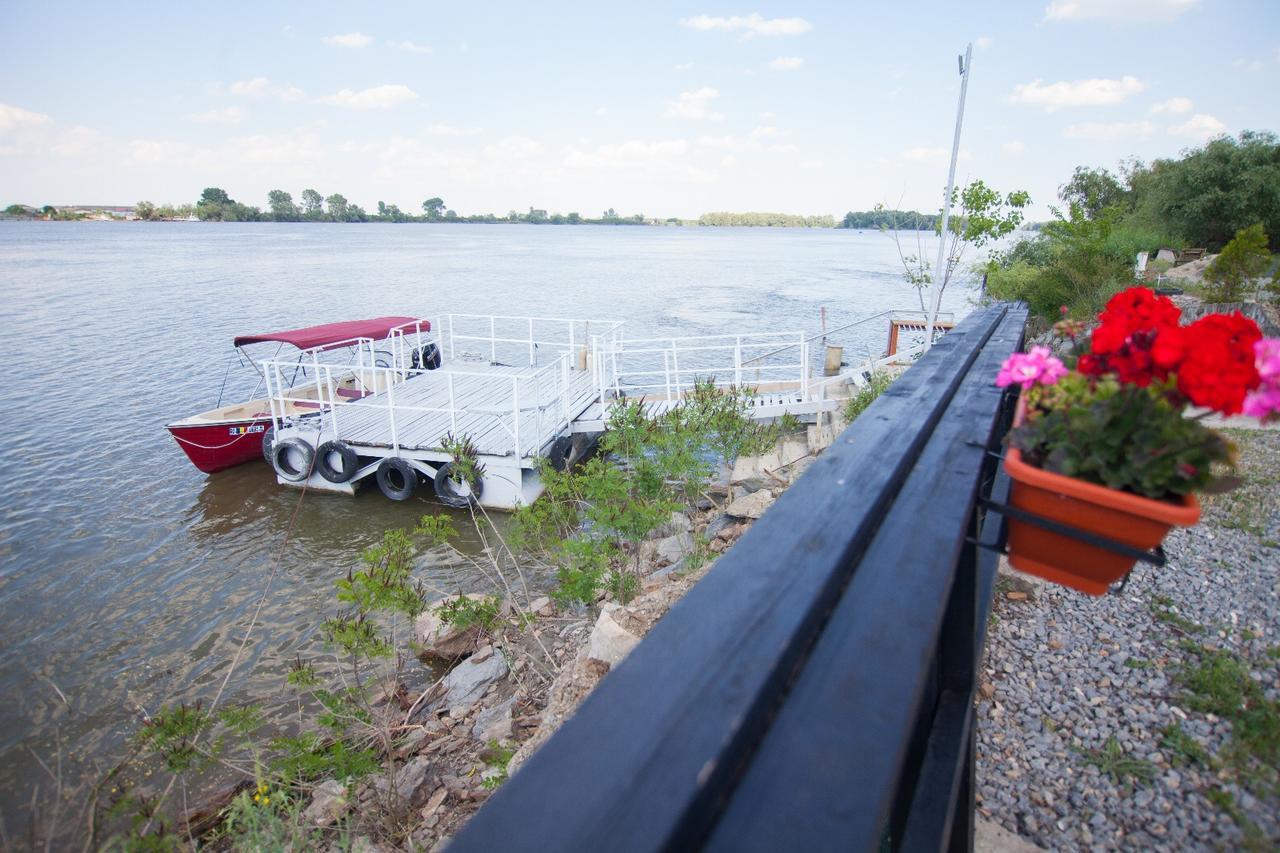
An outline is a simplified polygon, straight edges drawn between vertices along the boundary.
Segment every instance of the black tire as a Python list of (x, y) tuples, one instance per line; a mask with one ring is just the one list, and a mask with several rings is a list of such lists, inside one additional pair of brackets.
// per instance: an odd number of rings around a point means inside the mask
[(262, 451), (264, 459), (268, 464), (273, 464), (272, 455), (272, 450), (275, 438), (275, 431), (274, 424), (269, 424), (264, 431), (262, 441)]
[(561, 436), (552, 443), (547, 453), (548, 462), (555, 471), (560, 472), (565, 470), (570, 464), (572, 459), (573, 441), (570, 436)]
[(419, 477), (418, 471), (405, 460), (397, 457), (386, 457), (379, 465), (376, 471), (376, 478), (379, 488), (387, 498), (397, 501), (406, 501), (413, 497), (417, 489)]
[[(347, 482), (353, 478), (359, 468), (359, 459), (356, 453), (350, 446), (339, 440), (331, 440), (320, 445), (316, 452), (315, 470), (327, 481), (338, 484)], [(338, 458), (338, 467), (332, 465), (331, 458), (335, 454)]]
[(435, 370), (441, 366), (442, 358), (438, 346), (434, 343), (428, 343), (417, 349), (413, 350), (411, 357), (411, 369)]
[(445, 463), (439, 467), (433, 480), (434, 490), (439, 501), (448, 507), (463, 508), (476, 504), (483, 492), (483, 479), (478, 480), (474, 486), (464, 486), (465, 491), (461, 491), (458, 483), (454, 482), (451, 478), (453, 463)]
[(289, 482), (300, 482), (310, 478), (315, 453), (314, 448), (300, 438), (287, 438), (273, 443), (271, 454), (272, 465), (279, 476)]

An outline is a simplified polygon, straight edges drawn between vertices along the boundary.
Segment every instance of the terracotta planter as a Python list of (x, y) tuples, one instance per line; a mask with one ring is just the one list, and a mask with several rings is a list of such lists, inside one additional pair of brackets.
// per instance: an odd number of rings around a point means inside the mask
[[(1200, 518), (1200, 506), (1194, 495), (1188, 495), (1175, 502), (1155, 500), (1039, 469), (1022, 461), (1020, 450), (1010, 449), (1005, 458), (1005, 470), (1013, 481), (1010, 500), (1012, 507), (1145, 551), (1159, 545), (1173, 526), (1193, 526)], [(1019, 570), (1094, 595), (1102, 595), (1131, 569), (1136, 560), (1026, 522), (1009, 518), (1008, 546), (1010, 563)], [(1022, 422), (1025, 400), (1019, 400), (1014, 426)]]

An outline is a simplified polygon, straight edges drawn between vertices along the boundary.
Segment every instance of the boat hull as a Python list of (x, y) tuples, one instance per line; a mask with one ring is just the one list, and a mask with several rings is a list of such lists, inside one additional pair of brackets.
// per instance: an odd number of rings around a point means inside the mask
[(270, 423), (269, 416), (264, 418), (208, 423), (186, 424), (171, 424), (166, 427), (192, 462), (200, 471), (211, 474), (256, 459), (263, 459), (263, 437)]

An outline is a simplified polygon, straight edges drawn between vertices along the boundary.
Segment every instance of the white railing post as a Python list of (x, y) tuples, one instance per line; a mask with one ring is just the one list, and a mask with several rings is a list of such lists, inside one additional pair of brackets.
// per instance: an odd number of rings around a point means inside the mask
[(338, 418), (338, 411), (340, 395), (337, 392), (336, 386), (333, 382), (331, 367), (325, 365), (326, 379), (326, 386), (332, 386), (332, 396), (330, 402), (330, 417), (334, 440), (340, 440)]
[(734, 383), (735, 387), (741, 387), (742, 381), (741, 375), (742, 361), (742, 343), (741, 334), (735, 337), (734, 364)]
[(450, 313), (448, 316), (449, 334), (449, 358), (451, 361), (456, 359), (456, 352), (454, 330), (454, 314)]
[(490, 315), (490, 332), (491, 354), (491, 363), (496, 362), (496, 318)]
[(518, 376), (512, 376), (513, 410), (514, 423), (513, 436), (515, 448), (515, 458), (518, 460), (522, 458), (520, 439), (520, 424), (519, 389)]
[(569, 352), (576, 361), (575, 332), (576, 321), (570, 320), (569, 323)]
[(448, 383), (448, 396), (451, 433), (456, 440), (457, 436), (456, 405), (455, 399), (454, 378), (453, 373), (449, 372), (447, 377)]
[(672, 399), (672, 392), (670, 368), (670, 354), (665, 348), (662, 352), (663, 360), (664, 384), (665, 384), (666, 398), (669, 403)]
[(529, 366), (536, 366), (534, 336), (534, 322), (532, 318), (528, 318), (528, 342)]
[(395, 415), (394, 390), (395, 384), (392, 377), (388, 374), (387, 381), (387, 385), (389, 425), (391, 430), (392, 445), (393, 453), (398, 456), (400, 450)]
[(678, 401), (682, 399), (682, 392), (677, 343), (673, 337), (672, 342), (672, 367), (675, 381), (676, 399)]
[(570, 359), (574, 357), (571, 349), (569, 354), (567, 354), (562, 358), (561, 371), (561, 377), (562, 389), (561, 393), (562, 409), (562, 418), (566, 426), (569, 422), (571, 417), (569, 406), (570, 380)]

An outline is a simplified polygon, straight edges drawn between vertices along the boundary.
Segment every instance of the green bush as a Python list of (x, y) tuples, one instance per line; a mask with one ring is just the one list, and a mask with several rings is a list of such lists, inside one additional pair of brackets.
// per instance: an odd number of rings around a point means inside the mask
[(1248, 295), (1252, 281), (1264, 274), (1271, 260), (1271, 254), (1268, 248), (1268, 238), (1260, 222), (1239, 231), (1218, 256), (1205, 270), (1205, 298), (1212, 302), (1236, 302)]

